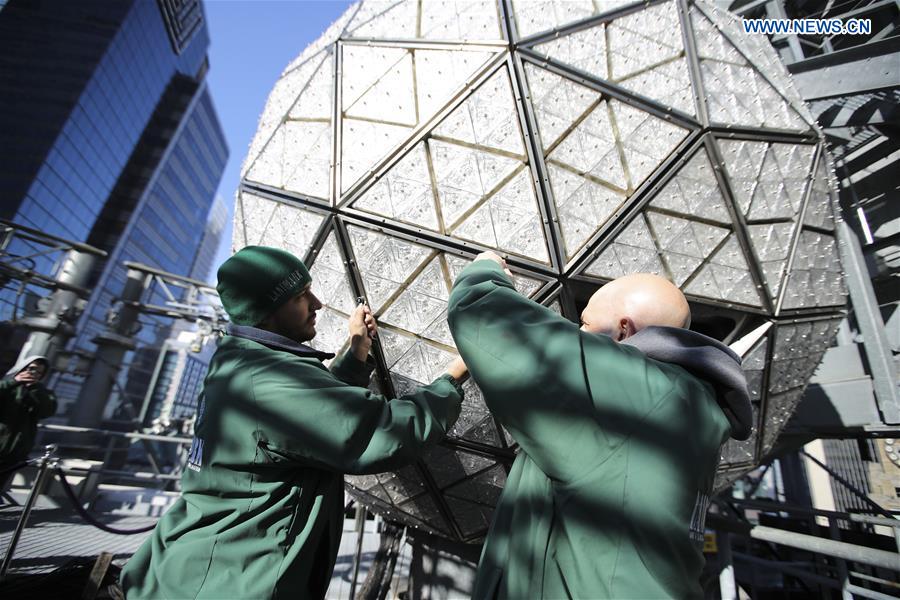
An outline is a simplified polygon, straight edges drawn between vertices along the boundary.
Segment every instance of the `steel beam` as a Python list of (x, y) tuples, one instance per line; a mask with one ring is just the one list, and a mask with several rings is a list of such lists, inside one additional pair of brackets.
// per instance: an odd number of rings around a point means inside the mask
[(845, 272), (845, 277), (856, 319), (861, 334), (873, 381), (877, 403), (885, 424), (900, 425), (900, 398), (891, 348), (885, 332), (884, 322), (882, 318), (859, 240), (846, 222), (841, 221), (837, 226), (838, 249)]

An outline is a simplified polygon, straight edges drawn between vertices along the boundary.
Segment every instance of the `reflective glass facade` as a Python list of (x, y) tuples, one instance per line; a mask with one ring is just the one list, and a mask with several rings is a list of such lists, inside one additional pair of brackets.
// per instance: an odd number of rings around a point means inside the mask
[[(137, 262), (179, 275), (192, 276), (201, 268), (198, 258), (209, 268), (208, 248), (202, 242), (215, 234), (215, 227), (206, 226), (209, 212), (227, 157), (227, 148), (208, 91), (203, 88), (192, 102), (168, 149), (109, 259), (81, 321), (75, 347), (91, 352), (95, 349), (91, 340), (106, 327), (107, 313), (124, 286), (127, 273), (124, 262)], [(146, 316), (141, 318), (142, 327), (134, 336), (139, 349), (127, 354), (120, 376), (120, 382), (113, 394), (110, 410), (127, 397), (133, 406), (139, 406), (150, 380), (160, 347), (172, 331), (173, 319)], [(67, 385), (61, 380), (56, 388), (62, 404), (76, 399), (79, 385)], [(164, 305), (168, 300), (159, 289), (143, 301), (149, 304)]]
[[(0, 188), (4, 193), (0, 216), (60, 237), (93, 245), (109, 253), (106, 261), (96, 266), (88, 286), (93, 292), (68, 348), (91, 355), (95, 349), (92, 339), (104, 328), (112, 300), (121, 293), (126, 273), (122, 263), (129, 260), (184, 276), (206, 275), (222, 228), (220, 214), (209, 227), (207, 221), (228, 152), (216, 112), (204, 83), (209, 41), (200, 0), (176, 3), (141, 0), (116, 2), (48, 0), (38, 3), (10, 1), (0, 13), (0, 72), (5, 90), (0, 100)], [(114, 396), (134, 398), (139, 407), (161, 347), (170, 334), (172, 319), (142, 318), (142, 327), (134, 336), (137, 347), (127, 355)], [(62, 374), (52, 382), (60, 399), (59, 416), (66, 416), (78, 394), (82, 379)], [(14, 290), (0, 290), (0, 319), (10, 319)], [(55, 266), (50, 259), (37, 258), (34, 269), (51, 275)], [(32, 252), (23, 244), (10, 251), (22, 255)], [(156, 296), (145, 301), (163, 305), (166, 299)]]
[[(133, 155), (140, 150), (139, 143), (174, 75), (178, 74), (194, 81), (205, 72), (208, 34), (202, 27), (181, 54), (174, 53), (156, 1), (121, 2), (51, 0), (39, 3), (10, 1), (0, 13), (0, 75), (4, 91), (0, 98), (0, 187), (3, 191), (0, 217), (68, 239), (85, 242), (93, 234), (97, 220)], [(37, 258), (35, 270), (48, 273), (54, 268), (49, 259)], [(1, 302), (0, 319), (10, 318), (8, 302)], [(130, 196), (140, 195), (141, 189), (131, 189)], [(9, 294), (0, 294), (0, 301), (9, 299)]]

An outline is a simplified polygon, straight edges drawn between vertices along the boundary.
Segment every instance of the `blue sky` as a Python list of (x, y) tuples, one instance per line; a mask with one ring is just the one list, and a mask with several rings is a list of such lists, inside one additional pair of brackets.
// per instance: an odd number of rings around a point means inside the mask
[[(209, 53), (210, 67), (208, 82), (229, 148), (230, 154), (218, 192), (229, 208), (229, 224), (224, 236), (215, 268), (230, 254), (231, 224), (235, 191), (239, 183), (240, 169), (269, 93), (285, 67), (297, 56), (351, 5), (351, 1), (277, 0), (206, 0), (205, 5), (211, 41)], [(210, 277), (215, 280), (215, 270)]]

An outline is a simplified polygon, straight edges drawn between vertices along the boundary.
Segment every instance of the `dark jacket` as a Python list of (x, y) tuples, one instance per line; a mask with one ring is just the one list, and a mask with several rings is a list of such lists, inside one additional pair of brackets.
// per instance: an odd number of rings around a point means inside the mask
[(391, 401), (366, 389), (373, 366), (346, 354), (333, 361), (330, 372), (320, 361), (331, 356), (255, 328), (233, 326), (212, 358), (201, 399), (195, 437), (182, 483), (183, 494), (125, 567), (121, 580), (127, 598), (324, 598), (337, 557), (343, 523), (343, 473), (360, 474), (388, 471), (415, 459), (426, 445), (440, 440), (458, 416), (463, 395), (453, 378), (445, 376), (409, 395)]
[(15, 381), (14, 377), (35, 360), (43, 360), (46, 364), (46, 359), (41, 356), (29, 356), (17, 363), (0, 382), (0, 463), (7, 465), (25, 460), (33, 447), (39, 420), (54, 415), (57, 409), (56, 396), (40, 382), (28, 385)]
[[(738, 358), (715, 340), (680, 330), (648, 329), (631, 338), (635, 344), (617, 343), (608, 337), (580, 331), (578, 326), (517, 293), (503, 271), (492, 261), (476, 261), (459, 275), (449, 299), (449, 325), (459, 351), (484, 394), (487, 405), (521, 447), (499, 501), (483, 551), (473, 598), (702, 598), (699, 577), (704, 563), (702, 552), (704, 520), (721, 446), (734, 431), (722, 405), (732, 414), (749, 414), (749, 401)], [(680, 345), (688, 350), (669, 354), (666, 363), (641, 350), (641, 345), (668, 350)], [(687, 368), (675, 360), (706, 352), (712, 360)], [(747, 422), (737, 424), (742, 437)]]

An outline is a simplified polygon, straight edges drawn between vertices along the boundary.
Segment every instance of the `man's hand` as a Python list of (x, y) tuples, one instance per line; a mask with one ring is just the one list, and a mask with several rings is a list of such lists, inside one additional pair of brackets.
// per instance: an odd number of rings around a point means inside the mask
[(350, 345), (350, 350), (358, 360), (365, 362), (371, 348), (372, 340), (377, 334), (377, 324), (370, 308), (366, 305), (360, 304), (351, 315), (349, 321)]
[(40, 379), (30, 371), (23, 370), (14, 377), (15, 381), (16, 381), (29, 388), (34, 386), (35, 384), (39, 383)]
[(468, 378), (468, 369), (461, 357), (457, 357), (446, 369), (447, 373), (451, 375), (456, 380), (461, 383)]
[(498, 264), (512, 280), (512, 274), (508, 267), (506, 261), (499, 255), (492, 251), (487, 251), (479, 254), (475, 257), (474, 261), (485, 260), (490, 260)]

